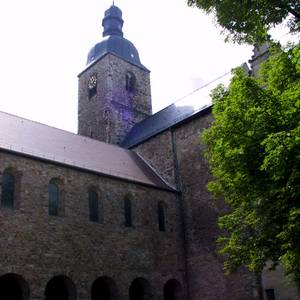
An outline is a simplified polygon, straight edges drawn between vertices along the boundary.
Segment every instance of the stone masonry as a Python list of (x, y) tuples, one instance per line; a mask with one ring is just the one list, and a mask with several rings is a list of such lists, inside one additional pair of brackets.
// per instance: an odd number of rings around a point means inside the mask
[(139, 153), (149, 161), (153, 167), (160, 171), (170, 183), (176, 182), (177, 186), (182, 192), (180, 199), (182, 216), (184, 224), (186, 260), (189, 293), (190, 299), (218, 300), (216, 299), (229, 300), (235, 299), (240, 300), (259, 299), (259, 288), (256, 277), (251, 273), (243, 269), (230, 276), (224, 274), (222, 257), (217, 253), (216, 240), (220, 231), (217, 226), (217, 218), (228, 209), (223, 201), (213, 199), (211, 194), (207, 190), (206, 186), (210, 178), (210, 174), (207, 163), (203, 155), (203, 146), (200, 142), (200, 135), (204, 128), (208, 127), (212, 120), (212, 116), (208, 110), (204, 115), (195, 118), (155, 136), (134, 148)]
[[(150, 76), (149, 71), (145, 70), (109, 53), (89, 66), (79, 76), (79, 89), (78, 112), (78, 134), (91, 137), (91, 132), (93, 133), (92, 137), (98, 140), (114, 144), (119, 144), (134, 125), (144, 119), (152, 113), (151, 99)], [(97, 94), (89, 100), (88, 94), (88, 80), (92, 74), (97, 74)], [(126, 91), (126, 74), (131, 73), (135, 78), (135, 92)]]
[[(103, 21), (105, 39), (93, 47), (89, 54), (87, 67), (79, 74), (78, 111), (78, 134), (103, 142), (119, 145), (132, 133), (131, 151), (75, 135), (63, 134), (45, 134), (50, 127), (33, 125), (24, 137), (24, 125), (29, 126), (26, 120), (15, 117), (5, 117), (10, 122), (20, 122), (15, 126), (1, 126), (10, 129), (0, 136), (0, 300), (167, 300), (262, 300), (260, 280), (256, 275), (242, 268), (230, 276), (225, 276), (223, 268), (223, 258), (219, 255), (216, 240), (220, 232), (217, 223), (218, 217), (227, 212), (228, 208), (221, 199), (215, 200), (207, 190), (207, 184), (211, 178), (207, 162), (204, 156), (204, 146), (200, 141), (200, 135), (213, 121), (210, 106), (197, 111), (193, 107), (171, 110), (167, 108), (152, 117), (150, 73), (140, 62), (138, 53), (134, 45), (123, 37), (122, 27), (123, 23), (121, 10), (113, 4), (105, 13)], [(51, 215), (51, 188), (55, 184), (59, 192), (59, 207), (57, 215)], [(91, 190), (97, 195), (97, 222), (91, 221), (90, 212), (91, 204), (89, 194)], [(269, 290), (278, 278), (273, 276), (264, 283)], [(5, 208), (8, 192), (13, 200), (13, 206)], [(5, 182), (7, 175), (14, 177), (13, 188)], [(38, 138), (31, 141), (32, 127)], [(266, 53), (257, 52), (260, 61)], [(75, 156), (83, 164), (76, 164)], [(8, 141), (16, 143), (15, 149)], [(26, 145), (32, 147), (25, 153)]]
[[(182, 237), (179, 206), (177, 194), (120, 180), (81, 171), (45, 162), (1, 152), (0, 157), (0, 177), (7, 168), (19, 173), (17, 193), (19, 198), (18, 208), (12, 209), (0, 209), (0, 225), (0, 275), (13, 273), (23, 277), (28, 284), (30, 291), (30, 299), (44, 299), (45, 288), (50, 279), (57, 275), (64, 275), (71, 279), (75, 286), (78, 300), (90, 299), (91, 286), (98, 277), (105, 276), (112, 279), (117, 289), (115, 299), (128, 299), (129, 286), (135, 278), (144, 278), (151, 287), (151, 299), (159, 300), (163, 299), (163, 286), (170, 279), (175, 279), (185, 288), (185, 280)], [(48, 216), (48, 183), (53, 178), (59, 180), (64, 208), (64, 216)], [(99, 212), (101, 216), (99, 223), (89, 222), (87, 193), (90, 186), (99, 193)], [(166, 232), (159, 232), (157, 218), (157, 202), (163, 202), (166, 208)], [(132, 213), (133, 227), (124, 227), (124, 197), (129, 197), (132, 202)]]

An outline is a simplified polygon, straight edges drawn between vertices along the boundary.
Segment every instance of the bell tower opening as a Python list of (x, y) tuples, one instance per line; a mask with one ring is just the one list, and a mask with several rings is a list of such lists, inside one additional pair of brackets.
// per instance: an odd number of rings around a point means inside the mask
[(141, 63), (138, 52), (133, 43), (123, 37), (123, 25), (122, 12), (117, 6), (113, 5), (106, 12), (102, 21), (103, 31), (103, 40), (95, 45), (89, 52), (86, 67), (79, 75), (78, 128), (78, 134), (86, 136), (102, 141), (114, 144), (121, 144), (124, 139), (134, 125), (143, 120), (152, 114), (150, 76), (150, 71)]

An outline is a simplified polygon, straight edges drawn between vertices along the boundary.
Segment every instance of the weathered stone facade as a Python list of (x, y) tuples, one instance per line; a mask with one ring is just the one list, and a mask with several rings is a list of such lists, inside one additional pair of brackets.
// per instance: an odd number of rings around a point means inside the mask
[[(144, 119), (152, 113), (150, 79), (150, 72), (138, 66), (132, 64), (114, 55), (109, 53), (93, 63), (79, 75), (79, 90), (78, 113), (78, 133), (81, 135), (92, 137), (98, 140), (114, 144), (119, 144), (134, 125)], [(97, 92), (93, 97), (89, 97), (88, 82), (90, 77), (95, 74), (97, 75)], [(126, 90), (126, 76), (129, 74), (134, 77), (134, 91)]]
[(210, 178), (210, 174), (207, 163), (203, 155), (203, 146), (200, 142), (199, 137), (202, 131), (209, 126), (212, 120), (212, 116), (208, 110), (207, 113), (198, 117), (185, 122), (148, 140), (133, 149), (148, 159), (153, 166), (162, 172), (170, 169), (173, 164), (173, 169), (169, 174), (176, 174), (175, 178), (171, 176), (164, 177), (171, 183), (175, 180), (178, 188), (182, 191), (180, 199), (182, 207), (181, 209), (184, 226), (186, 259), (187, 267), (189, 293), (190, 299), (234, 299), (238, 300), (259, 299), (259, 288), (256, 277), (252, 274), (242, 269), (234, 275), (228, 276), (224, 274), (222, 257), (217, 253), (216, 240), (220, 231), (217, 226), (217, 218), (228, 209), (223, 201), (213, 199), (211, 194), (207, 190), (206, 186)]
[[(260, 281), (255, 275), (242, 268), (230, 276), (224, 274), (223, 259), (218, 253), (216, 240), (221, 231), (217, 226), (218, 217), (229, 209), (223, 201), (213, 199), (206, 187), (211, 177), (199, 138), (201, 132), (212, 123), (211, 106), (195, 111), (190, 107), (176, 108), (152, 119), (151, 96), (149, 71), (140, 63), (138, 53), (133, 44), (123, 38), (121, 12), (114, 4), (105, 14), (105, 35), (113, 34), (108, 46), (108, 38), (90, 50), (87, 67), (79, 76), (78, 133), (86, 137), (54, 131), (20, 118), (0, 115), (10, 126), (12, 122), (20, 122), (14, 129), (18, 134), (8, 130), (0, 138), (0, 300), (97, 300), (262, 300)], [(143, 138), (133, 144), (132, 151), (103, 143), (120, 144), (136, 124), (140, 125), (134, 133)], [(15, 137), (22, 132), (30, 140), (31, 128), (38, 138), (24, 145)], [(293, 289), (292, 293), (285, 293), (281, 282), (277, 283), (285, 300), (295, 300), (297, 291)], [(265, 288), (270, 288), (279, 277), (275, 276), (272, 280), (264, 281)], [(57, 215), (53, 215), (50, 208), (55, 198), (57, 202)], [(45, 147), (38, 147), (40, 141), (49, 142)], [(97, 220), (91, 221), (91, 206)], [(158, 121), (164, 122), (164, 126), (154, 126)], [(91, 189), (97, 198), (90, 199)], [(142, 129), (146, 129), (146, 134), (140, 134)], [(42, 138), (49, 135), (49, 140)], [(105, 161), (110, 163), (96, 164)], [(53, 191), (53, 183), (57, 189)]]
[[(28, 284), (30, 291), (30, 299), (44, 299), (45, 288), (50, 279), (59, 275), (71, 279), (76, 290), (77, 299), (91, 299), (91, 286), (97, 278), (105, 276), (113, 280), (116, 287), (115, 299), (128, 299), (129, 288), (134, 279), (142, 278), (149, 283), (151, 299), (163, 299), (164, 284), (171, 279), (176, 279), (185, 291), (185, 273), (182, 235), (178, 197), (176, 193), (161, 190), (115, 179), (84, 172), (61, 166), (1, 152), (0, 157), (0, 177), (6, 169), (16, 170), (20, 174), (17, 180), (19, 189), (15, 191), (19, 196), (18, 206), (13, 209), (0, 209), (1, 224), (0, 229), (0, 275), (13, 273), (23, 277)], [(52, 178), (59, 179), (64, 207), (64, 216), (48, 216), (48, 184)], [(101, 216), (99, 223), (89, 222), (87, 193), (90, 187), (96, 190), (99, 196), (99, 212)], [(164, 203), (166, 210), (166, 232), (161, 232), (158, 228), (157, 203)], [(132, 203), (132, 227), (124, 227), (124, 197), (129, 197)]]

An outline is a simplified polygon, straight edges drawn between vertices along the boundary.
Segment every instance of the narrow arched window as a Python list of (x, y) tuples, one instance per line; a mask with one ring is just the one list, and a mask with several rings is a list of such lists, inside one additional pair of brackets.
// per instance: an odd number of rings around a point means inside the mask
[(163, 203), (158, 203), (157, 211), (158, 213), (158, 223), (159, 231), (166, 231), (166, 223), (165, 208)]
[(132, 225), (132, 208), (130, 199), (126, 198), (124, 200), (124, 209), (125, 225), (127, 227), (131, 227)]
[(49, 200), (48, 209), (49, 215), (54, 216), (58, 216), (59, 208), (59, 190), (58, 186), (54, 183), (50, 182), (48, 186), (48, 202)]
[(88, 192), (89, 208), (89, 220), (93, 222), (97, 222), (99, 221), (98, 204), (98, 196), (96, 192), (92, 190)]
[(15, 177), (11, 174), (7, 172), (4, 172), (2, 180), (2, 185), (1, 202), (1, 206), (3, 207), (10, 208), (14, 208), (15, 181)]
[(96, 95), (97, 93), (97, 74), (93, 74), (89, 77), (88, 82), (88, 91), (89, 99), (90, 99)]
[(126, 73), (125, 82), (125, 87), (128, 92), (133, 93), (135, 92), (136, 80), (136, 79), (133, 73), (129, 72)]

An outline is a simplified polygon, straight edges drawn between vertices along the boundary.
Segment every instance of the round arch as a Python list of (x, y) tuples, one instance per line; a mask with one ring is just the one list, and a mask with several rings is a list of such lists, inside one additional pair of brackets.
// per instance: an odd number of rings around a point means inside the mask
[(7, 273), (9, 274), (2, 275), (0, 278), (0, 299), (19, 300), (29, 300), (30, 292), (29, 286), (25, 279), (20, 275), (12, 273)]
[(109, 277), (105, 276), (104, 276), (97, 278), (93, 283), (91, 289), (91, 300), (96, 300), (100, 299), (105, 300), (116, 300), (118, 296), (117, 287), (113, 279)]
[(152, 289), (150, 284), (146, 279), (142, 278), (136, 278), (131, 284), (129, 288), (129, 299), (132, 300), (148, 300), (152, 299)]
[(75, 285), (71, 279), (63, 275), (59, 275), (54, 277), (50, 279), (46, 286), (45, 291), (45, 300), (75, 300), (76, 298), (76, 289)]
[(182, 284), (181, 286), (180, 282), (175, 279), (171, 279), (167, 281), (164, 286), (164, 300), (179, 300), (183, 299)]

